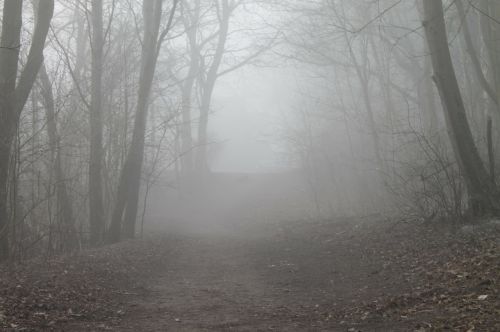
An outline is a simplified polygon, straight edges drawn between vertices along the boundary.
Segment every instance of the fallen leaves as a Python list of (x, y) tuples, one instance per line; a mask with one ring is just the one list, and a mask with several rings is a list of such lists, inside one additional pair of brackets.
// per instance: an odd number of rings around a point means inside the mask
[[(295, 293), (302, 287), (321, 295), (321, 289), (326, 287), (324, 280), (329, 280), (330, 298), (330, 308), (322, 312), (322, 318), (329, 316), (328, 321), (344, 322), (345, 326), (363, 326), (362, 330), (369, 330), (373, 326), (385, 326), (388, 330), (433, 331), (449, 330), (458, 331), (500, 331), (500, 296), (499, 292), (500, 274), (500, 228), (488, 224), (476, 225), (473, 232), (464, 233), (456, 226), (425, 225), (409, 222), (384, 222), (349, 220), (344, 223), (329, 222), (302, 224), (292, 233), (301, 234), (287, 244), (291, 249), (281, 256), (294, 259), (302, 270), (297, 271), (297, 277), (290, 277), (286, 284), (296, 286)], [(270, 269), (275, 278), (287, 278), (277, 269)], [(277, 244), (274, 250), (267, 250), (272, 256), (280, 250)], [(314, 243), (307, 243), (301, 238), (315, 238)], [(324, 260), (323, 253), (331, 253)], [(279, 261), (279, 255), (273, 262)], [(328, 270), (337, 272), (328, 274)]]
[[(348, 308), (343, 313), (343, 319), (347, 318), (353, 321), (363, 321), (367, 319), (366, 311), (369, 310), (373, 316), (377, 316), (384, 320), (401, 320), (420, 321), (424, 319), (430, 321), (424, 326), (419, 326), (417, 331), (439, 331), (447, 329), (457, 331), (500, 331), (500, 294), (499, 290), (500, 274), (500, 248), (498, 238), (498, 231), (494, 232), (475, 233), (475, 241), (462, 237), (460, 233), (449, 234), (441, 232), (429, 233), (424, 230), (406, 240), (412, 250), (407, 251), (399, 246), (391, 246), (392, 254), (383, 249), (386, 259), (400, 265), (404, 271), (402, 275), (413, 287), (412, 292), (395, 295), (383, 295), (370, 304)], [(418, 238), (421, 243), (415, 243), (413, 238)], [(413, 231), (419, 231), (418, 227), (413, 227)], [(372, 245), (371, 241), (366, 241), (367, 245)], [(399, 279), (396, 275), (392, 280)], [(418, 255), (414, 250), (418, 248)]]
[[(500, 331), (500, 305), (499, 298), (500, 267), (499, 233), (491, 231), (464, 235), (459, 232), (433, 229), (415, 224), (402, 224), (396, 227), (388, 223), (373, 223), (355, 227), (350, 224), (298, 224), (287, 241), (258, 242), (246, 248), (239, 264), (251, 265), (259, 277), (257, 285), (265, 286), (269, 302), (261, 308), (272, 326), (277, 326), (284, 320), (291, 321), (306, 330), (312, 326), (329, 328), (333, 326), (352, 331), (369, 331), (371, 326), (383, 326), (390, 330), (406, 330), (423, 332), (447, 330), (466, 331)], [(129, 298), (145, 292), (137, 282), (148, 278), (168, 264), (165, 258), (175, 256), (177, 245), (174, 240), (163, 241), (150, 239), (83, 252), (75, 256), (56, 257), (47, 261), (34, 261), (0, 270), (0, 329), (14, 330), (31, 329), (60, 330), (73, 322), (83, 322), (89, 330), (113, 330), (119, 320), (128, 319), (131, 309), (122, 305)], [(169, 318), (173, 324), (185, 324), (185, 317), (177, 313)], [(199, 255), (200, 251), (195, 241), (187, 241), (194, 255)], [(196, 269), (181, 271), (185, 264), (180, 264), (178, 273), (197, 273)], [(226, 252), (213, 252), (226, 260)], [(272, 306), (273, 301), (281, 307)], [(220, 268), (215, 264), (214, 271)]]
[[(0, 271), (0, 329), (27, 330), (38, 329), (42, 327), (61, 329), (56, 326), (64, 326), (72, 321), (85, 321), (96, 323), (103, 321), (112, 321), (124, 315), (125, 311), (121, 307), (119, 299), (133, 293), (129, 292), (137, 287), (137, 280), (146, 279), (152, 270), (161, 268), (163, 264), (161, 259), (164, 252), (171, 247), (159, 239), (148, 241), (147, 247), (137, 240), (82, 252), (76, 255), (56, 257), (47, 261), (40, 259), (13, 266), (3, 266)], [(109, 328), (102, 324), (104, 330)]]

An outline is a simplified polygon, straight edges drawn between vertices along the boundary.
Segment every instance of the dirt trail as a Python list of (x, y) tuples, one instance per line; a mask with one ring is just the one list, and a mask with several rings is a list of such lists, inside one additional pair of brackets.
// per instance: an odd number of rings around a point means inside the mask
[(1, 326), (13, 331), (248, 331), (443, 331), (500, 331), (500, 289), (498, 285), (500, 260), (499, 228), (490, 228), (472, 234), (408, 223), (359, 218), (347, 220), (265, 224), (261, 223), (240, 224), (223, 235), (219, 232), (169, 232), (139, 241), (133, 241), (82, 253), (76, 257), (62, 257), (48, 263), (25, 265), (20, 271), (3, 274), (11, 279), (0, 280)]
[(127, 315), (118, 326), (112, 327), (117, 330), (140, 331), (265, 331), (271, 330), (302, 331), (304, 327), (290, 319), (289, 314), (290, 306), (279, 297), (283, 295), (269, 284), (261, 270), (255, 270), (258, 241), (232, 237), (218, 237), (213, 236), (206, 237), (186, 238), (183, 243), (168, 259), (168, 269), (152, 280), (153, 284), (146, 296), (136, 298), (126, 306)]
[[(346, 232), (356, 229), (352, 224), (337, 224), (329, 233), (323, 232), (309, 234), (296, 225), (283, 228), (274, 225), (243, 230), (231, 235), (217, 235), (213, 233), (190, 235), (179, 235), (175, 248), (163, 259), (165, 268), (145, 282), (146, 290), (138, 295), (133, 293), (122, 300), (123, 317), (113, 325), (97, 325), (97, 330), (136, 331), (346, 331), (353, 328), (368, 331), (382, 331), (403, 330), (403, 324), (372, 321), (354, 325), (332, 315), (335, 306), (361, 306), (361, 299), (368, 302), (387, 292), (398, 292), (406, 288), (394, 279), (388, 285), (386, 274), (378, 275), (384, 264), (383, 258), (368, 256), (355, 240), (350, 246), (340, 240)], [(88, 330), (88, 325), (81, 330)]]

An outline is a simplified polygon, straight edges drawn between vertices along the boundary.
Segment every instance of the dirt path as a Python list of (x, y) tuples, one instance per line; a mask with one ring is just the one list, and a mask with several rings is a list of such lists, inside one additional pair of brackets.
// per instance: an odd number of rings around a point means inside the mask
[(369, 302), (384, 293), (400, 291), (406, 287), (393, 278), (392, 283), (387, 284), (387, 276), (379, 273), (383, 268), (384, 260), (367, 254), (355, 241), (350, 246), (332, 237), (343, 237), (346, 231), (339, 224), (333, 234), (322, 233), (318, 236), (302, 233), (301, 229), (285, 230), (272, 226), (267, 233), (247, 232), (246, 236), (205, 234), (191, 236), (181, 235), (175, 249), (164, 258), (165, 269), (146, 282), (146, 291), (139, 295), (126, 296), (122, 301), (123, 318), (115, 325), (98, 325), (99, 329), (110, 329), (118, 331), (348, 331), (381, 331), (402, 330), (407, 324), (372, 321), (351, 324), (331, 314), (336, 307), (358, 305)]
[(132, 302), (127, 304), (127, 315), (115, 330), (140, 331), (266, 331), (272, 330), (302, 331), (304, 327), (290, 319), (290, 305), (280, 298), (280, 292), (267, 283), (263, 271), (255, 268), (255, 256), (258, 252), (258, 242), (234, 237), (211, 237), (187, 238), (183, 243), (168, 259), (168, 269), (155, 278), (148, 294), (141, 298), (135, 298)]
[(60, 257), (50, 261), (23, 265), (17, 270), (4, 271), (0, 284), (0, 326), (7, 331), (313, 331), (472, 331), (500, 331), (499, 272), (500, 260), (499, 239), (500, 229), (492, 228), (472, 234), (420, 226), (410, 223), (389, 222), (357, 219), (333, 222), (246, 225), (227, 232), (181, 233), (169, 232), (140, 241), (133, 241), (80, 253), (77, 257)]

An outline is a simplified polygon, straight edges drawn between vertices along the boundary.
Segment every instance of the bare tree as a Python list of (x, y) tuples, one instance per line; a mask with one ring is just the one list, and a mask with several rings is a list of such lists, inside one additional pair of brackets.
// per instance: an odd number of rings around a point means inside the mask
[(122, 235), (122, 227), (124, 236), (128, 238), (134, 237), (138, 206), (141, 172), (144, 154), (144, 145), (146, 125), (148, 110), (148, 102), (159, 52), (163, 41), (171, 27), (178, 0), (174, 0), (167, 25), (160, 35), (159, 33), (162, 13), (162, 0), (143, 0), (143, 15), (144, 27), (138, 95), (133, 135), (125, 162), (122, 169), (117, 191), (117, 196), (108, 236), (110, 242), (119, 241)]
[(440, 95), (446, 117), (450, 139), (467, 185), (471, 207), (474, 215), (481, 215), (499, 210), (497, 191), (488, 174), (482, 162), (478, 151), (475, 145), (468, 122), (464, 105), (453, 66), (449, 49), (444, 18), (442, 0), (423, 0), (424, 18), (423, 23), (430, 52), (434, 71), (434, 79)]
[(19, 122), (19, 117), (29, 95), (43, 60), (43, 50), (53, 13), (54, 5), (53, 0), (46, 0), (43, 6), (38, 6), (37, 17), (27, 61), (17, 81), (17, 76), (20, 48), (20, 41), (22, 21), (22, 1), (5, 1), (3, 10), (2, 29), (0, 44), (0, 259), (6, 259), (9, 253), (8, 234), (8, 184), (11, 147)]
[[(480, 60), (476, 51), (473, 43), (465, 10), (461, 0), (456, 0), (455, 4), (457, 8), (459, 16), (462, 18), (463, 22), (462, 28), (466, 51), (469, 55), (471, 60), (474, 73), (475, 73), (480, 85), (490, 99), (494, 106), (495, 110), (494, 115), (500, 120), (500, 106), (498, 100), (498, 96), (484, 74), (483, 71)], [(487, 142), (489, 169), (491, 182), (495, 184), (495, 164), (493, 140), (492, 120), (492, 116), (491, 112), (488, 112), (486, 123)]]
[(60, 231), (58, 245), (61, 250), (70, 250), (75, 248), (78, 244), (78, 240), (74, 223), (74, 214), (71, 199), (68, 192), (67, 181), (63, 166), (60, 142), (59, 131), (57, 127), (57, 121), (52, 84), (47, 73), (45, 65), (43, 63), (38, 76), (40, 81), (41, 89), (41, 94), (43, 98), (43, 104), (46, 114), (47, 124), (46, 126), (51, 158), (52, 171), (54, 172), (54, 176), (57, 205), (56, 213), (57, 223)]
[[(255, 45), (244, 47), (238, 44), (239, 50), (230, 50), (230, 36), (238, 29), (230, 29), (231, 20), (235, 18), (235, 11), (246, 3), (241, 0), (216, 0), (205, 3), (197, 0), (191, 6), (189, 1), (184, 1), (182, 7), (183, 21), (186, 31), (188, 43), (189, 67), (187, 75), (182, 85), (183, 101), (183, 126), (181, 136), (181, 149), (183, 164), (189, 168), (192, 162), (196, 175), (201, 176), (209, 170), (207, 158), (208, 148), (208, 127), (214, 89), (219, 78), (249, 64), (258, 58), (275, 44), (276, 36), (267, 40), (259, 40)], [(191, 151), (193, 147), (191, 133), (191, 123), (192, 97), (195, 88), (198, 92), (199, 116), (197, 131), (197, 145), (193, 159)]]
[(187, 75), (182, 85), (182, 111), (181, 136), (181, 156), (180, 160), (184, 177), (188, 178), (192, 175), (193, 169), (193, 155), (192, 151), (193, 147), (192, 128), (192, 101), (193, 89), (196, 78), (199, 74), (200, 66), (200, 51), (197, 39), (200, 20), (201, 3), (200, 0), (196, 0), (192, 9), (188, 1), (182, 1), (180, 7), (182, 15), (182, 20), (185, 28), (188, 41), (189, 53), (189, 67)]
[(101, 242), (104, 234), (105, 221), (103, 207), (103, 190), (102, 186), (103, 178), (102, 170), (103, 162), (103, 128), (102, 105), (102, 97), (103, 89), (102, 85), (103, 57), (103, 5), (102, 0), (92, 0), (92, 30), (91, 49), (92, 53), (91, 84), (90, 125), (90, 143), (89, 178), (89, 214), (90, 236), (90, 243), (95, 245)]
[(230, 18), (231, 14), (235, 9), (238, 3), (235, 1), (221, 0), (216, 2), (217, 17), (219, 24), (219, 28), (217, 38), (217, 43), (213, 59), (207, 70), (200, 77), (201, 93), (200, 116), (198, 131), (198, 139), (200, 146), (197, 151), (195, 162), (195, 167), (198, 173), (202, 173), (208, 171), (207, 158), (207, 131), (210, 108), (213, 92), (218, 75), (219, 68), (224, 54), (226, 41), (228, 35)]

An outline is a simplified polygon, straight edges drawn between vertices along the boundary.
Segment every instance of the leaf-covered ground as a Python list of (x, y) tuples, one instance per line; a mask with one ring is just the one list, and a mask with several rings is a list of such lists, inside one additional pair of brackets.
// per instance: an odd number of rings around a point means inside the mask
[(500, 231), (498, 223), (490, 222), (472, 227), (437, 227), (410, 222), (397, 222), (366, 219), (241, 226), (233, 235), (167, 234), (84, 252), (77, 255), (25, 262), (21, 265), (2, 266), (0, 277), (0, 322), (2, 330), (93, 331), (417, 331), (500, 331)]
[(100, 322), (117, 321), (124, 315), (119, 302), (125, 295), (145, 293), (143, 282), (160, 270), (164, 262), (162, 258), (165, 252), (170, 250), (172, 242), (157, 238), (142, 242), (134, 241), (83, 252), (73, 255), (60, 256), (46, 259), (38, 259), (25, 262), (2, 266), (0, 272), (0, 326), (3, 331), (71, 330), (64, 327), (67, 323), (78, 322)]

